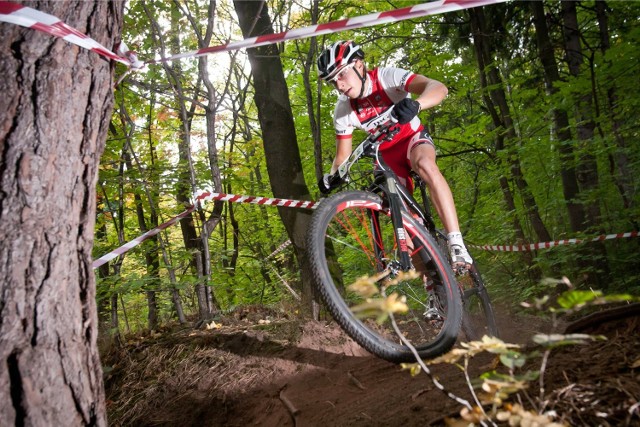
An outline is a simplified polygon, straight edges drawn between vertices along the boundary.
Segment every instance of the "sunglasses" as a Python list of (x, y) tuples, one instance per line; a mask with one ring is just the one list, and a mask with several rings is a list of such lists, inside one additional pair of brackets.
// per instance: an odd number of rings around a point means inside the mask
[(345, 66), (333, 77), (327, 80), (331, 84), (335, 85), (337, 84), (338, 80), (343, 80), (346, 76), (349, 70), (355, 67), (356, 63), (355, 61), (350, 63)]

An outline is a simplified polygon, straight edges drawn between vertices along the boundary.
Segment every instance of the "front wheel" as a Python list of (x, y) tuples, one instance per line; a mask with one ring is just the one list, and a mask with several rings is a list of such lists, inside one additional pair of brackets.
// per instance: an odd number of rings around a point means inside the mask
[[(403, 226), (411, 256), (413, 267), (408, 271), (402, 271), (398, 248), (405, 242), (398, 243), (390, 215), (379, 196), (361, 191), (349, 191), (334, 195), (321, 203), (312, 218), (307, 237), (314, 280), (329, 312), (344, 331), (363, 347), (379, 357), (395, 363), (414, 361), (415, 357), (408, 346), (404, 345), (388, 320), (382, 323), (373, 318), (364, 316), (367, 307), (375, 307), (381, 300), (380, 294), (404, 297), (408, 311), (394, 314), (396, 323), (402, 334), (418, 352), (420, 358), (430, 358), (447, 352), (455, 344), (462, 320), (462, 296), (449, 264), (430, 235), (410, 215), (403, 213)], [(378, 290), (377, 296), (364, 296), (351, 284), (369, 282), (369, 289)]]

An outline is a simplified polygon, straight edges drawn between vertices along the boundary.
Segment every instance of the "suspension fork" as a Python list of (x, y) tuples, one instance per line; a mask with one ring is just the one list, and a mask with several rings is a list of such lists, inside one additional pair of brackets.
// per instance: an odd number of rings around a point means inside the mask
[(377, 272), (382, 272), (387, 267), (384, 261), (387, 257), (384, 250), (384, 246), (383, 237), (381, 234), (381, 229), (379, 219), (380, 213), (377, 211), (372, 212), (370, 210), (368, 213), (369, 219), (371, 223), (371, 228), (373, 236), (373, 246), (375, 257)]
[(396, 240), (398, 244), (399, 260), (402, 271), (407, 271), (412, 267), (410, 253), (407, 243), (408, 236), (403, 224), (402, 215), (402, 211), (403, 201), (398, 189), (397, 182), (394, 175), (385, 171), (375, 182), (383, 181), (386, 195), (388, 199), (389, 207)]

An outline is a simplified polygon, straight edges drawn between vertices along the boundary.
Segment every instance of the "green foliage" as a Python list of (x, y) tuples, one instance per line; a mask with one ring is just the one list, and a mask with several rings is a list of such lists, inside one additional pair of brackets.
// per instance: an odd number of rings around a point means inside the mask
[[(529, 3), (513, 2), (482, 8), (490, 31), (492, 54), (503, 84), (482, 89), (468, 12), (455, 12), (317, 37), (318, 50), (338, 39), (356, 39), (364, 46), (368, 67), (398, 65), (446, 83), (450, 94), (441, 106), (422, 112), (420, 116), (437, 143), (440, 168), (450, 184), (466, 242), (480, 245), (525, 243), (540, 241), (530, 221), (530, 209), (513, 176), (512, 161), (517, 159), (540, 216), (552, 239), (588, 237), (599, 234), (637, 230), (640, 216), (640, 193), (633, 178), (640, 172), (639, 115), (640, 31), (639, 2), (607, 2), (609, 48), (603, 48), (593, 1), (578, 5), (585, 63), (580, 76), (570, 76), (564, 58), (561, 18), (558, 4), (545, 3), (550, 37), (561, 79), (555, 85), (557, 93), (547, 94)], [(116, 105), (98, 176), (95, 258), (142, 234), (136, 211), (141, 208), (148, 229), (173, 217), (187, 208), (176, 201), (176, 188), (186, 166), (178, 160), (178, 143), (183, 132), (179, 102), (169, 83), (173, 77), (159, 65), (150, 65), (146, 71), (129, 74), (115, 92)], [(223, 309), (234, 305), (276, 301), (291, 298), (282, 281), (300, 291), (299, 271), (292, 248), (263, 262), (287, 238), (276, 208), (226, 204), (208, 243), (211, 256), (211, 278), (207, 282)], [(540, 277), (565, 275), (586, 289), (582, 276), (600, 274), (602, 290), (633, 294), (640, 292), (637, 239), (602, 242), (603, 251), (596, 253), (591, 244), (557, 247), (533, 253), (530, 261), (520, 253), (473, 251), (492, 296), (508, 304), (548, 292)], [(209, 55), (209, 74), (217, 91), (216, 142), (222, 186), (214, 191), (267, 197), (271, 195), (245, 51)], [(318, 154), (326, 171), (335, 152), (332, 118), (335, 91), (316, 80), (315, 57), (306, 57), (313, 41), (306, 39), (279, 44), (290, 97), (305, 180), (317, 200), (315, 159)], [(112, 261), (110, 275), (100, 280), (98, 292), (103, 299), (118, 291), (126, 307), (140, 307), (139, 319), (144, 319), (146, 307), (139, 302), (149, 289), (156, 289), (164, 315), (171, 316), (171, 286), (179, 287), (189, 313), (195, 312), (191, 287), (199, 281), (177, 225), (162, 232), (167, 258), (159, 257), (158, 278), (149, 274), (145, 254), (160, 254), (151, 242), (128, 252), (119, 268)], [(181, 53), (198, 48), (198, 37), (185, 11), (196, 16), (197, 31), (203, 33), (208, 2), (188, 0), (176, 16), (176, 4), (160, 1), (127, 3), (123, 39), (143, 60), (157, 57), (163, 48), (168, 56), (175, 41)], [(212, 177), (203, 114), (205, 89), (198, 77), (198, 60), (174, 61), (173, 70), (185, 91), (184, 106), (198, 99), (190, 125), (192, 160), (197, 186), (211, 185)], [(566, 200), (563, 183), (565, 169), (580, 166), (585, 155), (595, 156), (599, 186), (581, 191), (575, 200)], [(317, 22), (326, 22), (392, 8), (392, 4), (377, 2), (321, 1)], [(311, 25), (311, 10), (286, 0), (268, 2), (275, 31)], [(516, 136), (497, 146), (506, 131), (494, 124), (485, 98), (495, 89), (504, 89)], [(231, 3), (218, 1), (211, 46), (241, 38)], [(576, 97), (590, 95), (595, 136), (586, 144), (578, 139), (574, 111)], [(570, 203), (600, 210), (597, 225), (580, 233), (572, 231), (567, 207)], [(560, 142), (553, 131), (553, 111), (567, 111), (572, 139)], [(321, 151), (316, 154), (308, 108), (308, 95), (314, 110), (318, 101), (322, 106), (317, 119), (321, 132)], [(204, 205), (204, 220), (214, 215), (213, 204)], [(507, 207), (505, 190), (512, 192), (515, 208)], [(571, 147), (572, 157), (561, 159), (560, 150)], [(153, 35), (150, 17), (156, 21), (160, 32)], [(168, 268), (175, 270), (177, 283), (170, 282)], [(131, 167), (127, 167), (124, 152), (131, 154)], [(594, 298), (590, 292), (570, 298)], [(402, 1), (398, 8), (419, 3)], [(303, 70), (309, 66), (308, 81)]]
[[(463, 371), (477, 406), (472, 407), (467, 403), (460, 412), (460, 423), (456, 424), (452, 421), (449, 425), (496, 425), (493, 421), (509, 421), (509, 425), (530, 425), (561, 426), (552, 420), (562, 414), (542, 412), (546, 405), (544, 391), (544, 373), (549, 355), (552, 350), (560, 347), (581, 345), (588, 346), (594, 342), (607, 340), (605, 336), (576, 333), (561, 334), (535, 334), (531, 339), (538, 347), (525, 353), (521, 350), (519, 345), (506, 343), (497, 338), (485, 336), (479, 341), (463, 342), (460, 346), (441, 356), (426, 362), (426, 366), (444, 363), (457, 365)], [(604, 301), (638, 301), (637, 297), (614, 294), (605, 296), (600, 292), (591, 292), (572, 290), (564, 293), (555, 299), (555, 305), (546, 305), (552, 298), (547, 294), (534, 305), (539, 310), (547, 310), (554, 316), (560, 313), (566, 314), (600, 304)], [(469, 360), (483, 353), (495, 354), (502, 367), (482, 373), (476, 381), (469, 377)], [(403, 368), (409, 370), (412, 376), (418, 375), (425, 366), (425, 361), (418, 361), (417, 363), (403, 364)], [(540, 389), (539, 400), (533, 399), (536, 383)], [(527, 402), (533, 409), (528, 409), (521, 402)], [(450, 394), (450, 398), (458, 399)]]

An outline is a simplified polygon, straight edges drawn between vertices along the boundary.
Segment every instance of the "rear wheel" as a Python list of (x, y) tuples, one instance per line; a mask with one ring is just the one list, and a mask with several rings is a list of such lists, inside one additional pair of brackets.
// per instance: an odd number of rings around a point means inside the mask
[[(363, 191), (350, 191), (337, 194), (323, 201), (313, 216), (308, 233), (308, 245), (315, 282), (328, 310), (345, 332), (366, 349), (379, 357), (394, 362), (403, 362), (416, 360), (409, 348), (403, 344), (389, 322), (380, 323), (374, 318), (364, 316), (367, 312), (364, 308), (379, 304), (380, 293), (405, 298), (408, 311), (393, 315), (402, 334), (417, 350), (421, 358), (435, 357), (449, 350), (455, 342), (461, 325), (462, 315), (461, 293), (447, 259), (442, 255), (433, 239), (411, 216), (403, 214), (403, 226), (409, 240), (408, 244), (415, 267), (406, 272), (402, 271), (396, 237), (389, 213), (378, 196)], [(352, 285), (357, 282), (379, 292), (372, 299), (364, 296)]]
[[(476, 263), (474, 263), (468, 271), (459, 271), (453, 272), (463, 295), (463, 307), (462, 330), (467, 341), (479, 340), (485, 335), (492, 336), (498, 338), (499, 332), (492, 304), (488, 292)], [(440, 232), (436, 233), (438, 243), (441, 251), (446, 254), (451, 263), (446, 235)]]
[(469, 272), (462, 277), (457, 278), (463, 289), (463, 301), (464, 307), (462, 328), (468, 341), (479, 340), (485, 335), (499, 337), (499, 333), (493, 308), (486, 288), (483, 282), (476, 265), (474, 263)]

